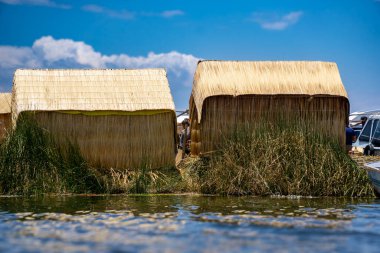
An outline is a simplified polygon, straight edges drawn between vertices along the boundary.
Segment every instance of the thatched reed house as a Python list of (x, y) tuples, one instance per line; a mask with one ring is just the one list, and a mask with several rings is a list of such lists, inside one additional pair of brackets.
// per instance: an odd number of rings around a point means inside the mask
[(46, 129), (62, 144), (67, 141), (78, 144), (82, 155), (94, 166), (109, 168), (137, 168), (143, 165), (149, 165), (154, 168), (174, 165), (176, 148), (176, 118), (174, 104), (164, 69), (151, 69), (129, 70), (121, 69), (113, 70), (109, 69), (99, 70), (76, 70), (72, 69), (62, 70), (17, 70), (14, 76), (12, 106), (12, 117), (15, 122), (23, 113), (32, 112), (40, 126)]
[(345, 125), (349, 111), (349, 102), (336, 64), (328, 62), (273, 62), (269, 61), (259, 62), (217, 61), (199, 61), (194, 78), (190, 106), (192, 153), (196, 155), (209, 152), (215, 150), (223, 137), (241, 125), (253, 125), (268, 120), (287, 119), (295, 124), (307, 122), (314, 124), (319, 131), (333, 137), (337, 137), (343, 147), (345, 142)]
[(11, 93), (0, 93), (0, 141), (2, 141), (4, 139), (5, 135), (11, 124)]

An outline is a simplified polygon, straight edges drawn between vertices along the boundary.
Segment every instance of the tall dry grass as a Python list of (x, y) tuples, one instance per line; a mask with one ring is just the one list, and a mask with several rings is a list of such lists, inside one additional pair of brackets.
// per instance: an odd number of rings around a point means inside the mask
[(177, 170), (171, 167), (156, 169), (152, 169), (146, 165), (142, 165), (141, 167), (134, 169), (130, 169), (120, 170), (112, 169), (104, 175), (105, 183), (109, 193), (173, 193), (182, 191), (183, 186), (182, 182), (182, 178)]
[(204, 158), (193, 164), (192, 177), (198, 179), (197, 184), (192, 183), (203, 193), (230, 195), (274, 195), (333, 196), (373, 196), (373, 191), (366, 172), (360, 169), (351, 159), (340, 146), (338, 141), (312, 130), (306, 125), (294, 125), (282, 122), (277, 124), (269, 123), (264, 123), (254, 128), (241, 128), (225, 138), (223, 142), (215, 153), (209, 158)]

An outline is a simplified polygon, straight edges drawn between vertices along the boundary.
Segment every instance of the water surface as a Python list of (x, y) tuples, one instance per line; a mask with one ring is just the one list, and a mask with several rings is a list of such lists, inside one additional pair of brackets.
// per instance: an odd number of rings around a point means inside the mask
[(227, 197), (178, 195), (130, 196), (72, 196), (27, 198), (15, 197), (0, 197), (0, 251), (7, 252), (181, 252), (341, 252), (379, 252), (380, 244), (380, 200), (370, 199), (327, 198)]

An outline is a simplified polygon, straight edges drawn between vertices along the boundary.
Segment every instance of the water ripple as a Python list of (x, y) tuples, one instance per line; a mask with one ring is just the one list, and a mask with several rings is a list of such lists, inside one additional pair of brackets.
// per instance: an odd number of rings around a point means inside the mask
[(372, 200), (339, 199), (261, 198), (232, 198), (197, 196), (155, 196), (135, 197), (117, 196), (95, 197), (79, 197), (36, 199), (0, 198), (0, 251), (13, 252), (183, 252), (303, 252), (377, 252), (379, 244), (377, 239), (380, 234), (380, 203)]

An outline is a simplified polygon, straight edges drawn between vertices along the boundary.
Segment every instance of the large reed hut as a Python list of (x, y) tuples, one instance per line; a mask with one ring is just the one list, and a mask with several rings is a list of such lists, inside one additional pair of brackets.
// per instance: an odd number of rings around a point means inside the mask
[(197, 155), (215, 150), (222, 139), (239, 125), (256, 124), (268, 120), (288, 119), (295, 124), (306, 122), (314, 124), (319, 131), (339, 140), (343, 147), (345, 143), (345, 125), (349, 111), (349, 102), (336, 64), (328, 62), (273, 62), (269, 61), (259, 62), (217, 61), (199, 61), (194, 77), (192, 93), (190, 100), (191, 136), (192, 145), (191, 150), (192, 154)]
[(107, 69), (101, 70), (71, 70), (17, 70), (14, 75), (12, 105), (12, 117), (15, 122), (25, 113), (32, 112), (40, 126), (48, 130), (59, 143), (70, 142), (78, 145), (83, 156), (94, 166), (106, 168), (137, 168), (143, 165), (149, 165), (153, 168), (175, 165), (176, 140), (176, 120), (174, 104), (164, 69), (116, 70)]
[(0, 142), (4, 139), (5, 135), (11, 124), (11, 93), (0, 93)]

